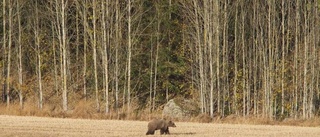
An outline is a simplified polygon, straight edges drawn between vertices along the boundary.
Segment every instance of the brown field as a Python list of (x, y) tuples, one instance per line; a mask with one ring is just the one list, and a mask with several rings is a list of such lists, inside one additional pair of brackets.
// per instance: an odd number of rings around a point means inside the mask
[[(147, 130), (147, 121), (133, 121), (111, 120), (98, 120), (57, 118), (22, 116), (16, 116), (0, 115), (0, 136), (16, 137), (17, 136), (29, 137), (30, 136), (35, 137), (44, 136), (48, 137), (65, 136), (86, 136), (90, 137), (103, 136), (128, 136), (133, 137), (146, 136), (145, 134)], [(264, 125), (254, 125), (232, 124), (196, 123), (184, 122), (176, 122), (177, 128), (170, 128), (171, 134), (165, 136), (179, 137), (190, 136), (201, 137), (232, 136), (241, 136), (245, 137), (252, 136), (256, 137), (263, 136), (268, 136), (291, 137), (295, 136), (300, 137), (311, 137), (320, 136), (320, 127), (308, 127), (286, 126)], [(155, 136), (159, 136), (159, 131), (157, 131)]]

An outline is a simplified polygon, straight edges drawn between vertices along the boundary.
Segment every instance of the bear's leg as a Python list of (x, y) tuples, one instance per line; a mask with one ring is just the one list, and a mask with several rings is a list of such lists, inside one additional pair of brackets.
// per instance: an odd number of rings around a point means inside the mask
[(147, 135), (154, 135), (154, 132), (156, 131), (152, 130), (154, 131), (148, 130), (146, 134)]
[(162, 129), (160, 129), (160, 133), (162, 136), (165, 132), (166, 134), (166, 131)]
[(171, 134), (169, 133), (169, 129), (168, 127), (165, 131), (165, 134)]

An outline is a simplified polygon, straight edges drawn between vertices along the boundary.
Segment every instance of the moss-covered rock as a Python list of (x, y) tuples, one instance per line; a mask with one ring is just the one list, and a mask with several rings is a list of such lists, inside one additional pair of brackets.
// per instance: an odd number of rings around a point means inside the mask
[(168, 101), (166, 105), (164, 107), (163, 111), (163, 115), (166, 117), (178, 119), (183, 119), (187, 118), (191, 116), (196, 116), (199, 114), (199, 110), (200, 110), (197, 103), (191, 100), (189, 100), (181, 98), (175, 98), (177, 99), (172, 99)]

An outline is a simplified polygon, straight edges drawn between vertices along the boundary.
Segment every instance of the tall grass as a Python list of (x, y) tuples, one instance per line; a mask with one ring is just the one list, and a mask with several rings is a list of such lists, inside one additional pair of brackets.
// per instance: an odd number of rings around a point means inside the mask
[[(21, 109), (18, 103), (12, 103), (9, 108), (5, 104), (0, 104), (0, 115), (7, 115), (28, 116), (51, 117), (68, 118), (91, 119), (108, 119), (131, 120), (135, 120), (148, 121), (155, 118), (163, 118), (170, 119), (163, 116), (161, 108), (152, 112), (148, 109), (141, 110), (137, 111), (138, 105), (133, 105), (130, 112), (126, 112), (127, 108), (121, 108), (116, 112), (111, 112), (106, 114), (104, 111), (98, 111), (95, 107), (95, 102), (92, 100), (85, 101), (83, 100), (75, 104), (72, 110), (68, 111), (64, 111), (60, 105), (44, 105), (41, 111), (36, 104), (29, 102), (25, 102), (24, 106), (25, 107)], [(310, 127), (320, 126), (320, 119), (316, 117), (312, 119), (305, 120), (301, 119), (284, 119), (283, 121), (271, 120), (266, 118), (258, 117), (243, 117), (239, 116), (231, 115), (227, 117), (223, 118), (216, 116), (212, 118), (208, 115), (204, 114), (200, 114), (200, 115), (186, 119), (171, 119), (177, 121), (189, 122), (212, 123), (218, 123), (241, 124), (266, 125), (278, 125), (301, 126), (312, 126)]]

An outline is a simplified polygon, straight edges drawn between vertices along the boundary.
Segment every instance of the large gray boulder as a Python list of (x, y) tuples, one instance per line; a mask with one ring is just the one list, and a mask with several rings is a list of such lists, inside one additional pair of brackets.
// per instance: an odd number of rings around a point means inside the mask
[(196, 102), (192, 101), (193, 100), (182, 99), (176, 98), (178, 99), (172, 99), (168, 101), (164, 107), (163, 112), (163, 114), (165, 117), (177, 119), (183, 119), (187, 118), (191, 116), (196, 116), (199, 114), (199, 110), (200, 110)]

